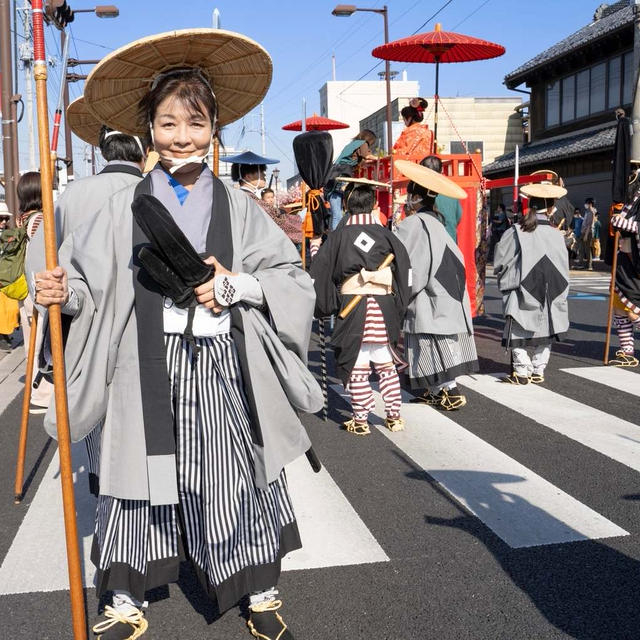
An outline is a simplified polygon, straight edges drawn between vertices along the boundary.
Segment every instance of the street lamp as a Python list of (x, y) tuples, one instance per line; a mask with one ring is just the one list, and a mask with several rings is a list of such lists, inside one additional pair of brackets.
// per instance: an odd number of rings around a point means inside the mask
[(274, 177), (275, 183), (275, 195), (277, 199), (278, 189), (278, 179), (280, 171), (277, 167), (272, 170), (272, 176)]
[(99, 5), (92, 9), (73, 9), (73, 13), (95, 13), (97, 17), (102, 18), (115, 18), (119, 16), (119, 10), (117, 6), (113, 5)]
[[(387, 152), (390, 159), (389, 161), (390, 183), (392, 183), (393, 177), (392, 137), (391, 95), (391, 82), (390, 61), (386, 59), (385, 65), (386, 99), (387, 141)], [(384, 22), (384, 41), (387, 45), (389, 41), (388, 24), (388, 8), (386, 4), (380, 9), (355, 7), (355, 5), (339, 4), (333, 9), (332, 14), (337, 17), (349, 17), (358, 11), (363, 12), (370, 12), (382, 15)]]

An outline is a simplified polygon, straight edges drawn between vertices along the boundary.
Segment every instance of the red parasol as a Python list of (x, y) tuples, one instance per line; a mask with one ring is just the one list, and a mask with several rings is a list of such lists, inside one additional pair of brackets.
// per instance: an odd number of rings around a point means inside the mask
[[(312, 117), (306, 118), (306, 131), (316, 130), (323, 131), (348, 128), (350, 125), (342, 122), (319, 116), (314, 113)], [(282, 127), (283, 130), (298, 131), (302, 131), (302, 119), (294, 122), (287, 124)]]
[(434, 31), (416, 35), (394, 41), (377, 47), (372, 51), (372, 55), (381, 59), (406, 62), (436, 63), (435, 96), (434, 143), (437, 138), (437, 129), (439, 70), (439, 63), (452, 63), (488, 59), (501, 56), (505, 53), (505, 48), (501, 45), (466, 35), (441, 30), (441, 25), (437, 23)]

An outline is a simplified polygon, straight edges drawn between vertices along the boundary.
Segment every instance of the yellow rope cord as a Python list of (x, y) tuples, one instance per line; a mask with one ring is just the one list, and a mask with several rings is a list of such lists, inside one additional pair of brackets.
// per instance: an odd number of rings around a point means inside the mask
[(106, 606), (104, 612), (106, 619), (94, 626), (92, 630), (96, 634), (100, 634), (110, 629), (118, 624), (129, 624), (133, 629), (133, 634), (129, 636), (129, 640), (135, 640), (144, 634), (148, 627), (148, 622), (144, 617), (142, 611), (137, 610), (129, 614), (123, 614), (117, 610), (110, 606)]

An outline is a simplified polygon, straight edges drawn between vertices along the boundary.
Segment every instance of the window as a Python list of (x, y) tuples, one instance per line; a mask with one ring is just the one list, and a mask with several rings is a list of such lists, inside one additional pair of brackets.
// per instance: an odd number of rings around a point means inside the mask
[(606, 63), (601, 63), (591, 68), (590, 87), (590, 113), (597, 113), (605, 110), (606, 71)]
[(589, 114), (589, 69), (579, 72), (576, 76), (576, 83), (577, 87), (576, 92), (576, 118), (584, 117)]
[(623, 89), (623, 95), (622, 104), (629, 104), (632, 102), (634, 93), (634, 88), (633, 84), (635, 80), (633, 70), (633, 52), (628, 52), (623, 57), (624, 76)]
[(546, 127), (550, 128), (595, 114), (602, 113), (622, 105), (629, 105), (633, 98), (634, 89), (633, 52), (628, 52), (564, 77), (546, 85)]
[(609, 59), (608, 80), (608, 97), (607, 104), (609, 109), (614, 109), (621, 104), (622, 59), (621, 57), (620, 57)]
[(575, 119), (575, 74), (563, 79), (562, 84), (562, 109), (561, 118), (563, 123)]
[(546, 116), (546, 124), (548, 128), (559, 124), (560, 89), (560, 85), (559, 80), (555, 82), (547, 85)]

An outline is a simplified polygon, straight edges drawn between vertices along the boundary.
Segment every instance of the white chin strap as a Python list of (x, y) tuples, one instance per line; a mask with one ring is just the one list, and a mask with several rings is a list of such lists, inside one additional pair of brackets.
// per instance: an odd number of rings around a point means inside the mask
[(133, 136), (129, 135), (117, 130), (113, 130), (105, 133), (104, 138), (105, 140), (110, 137), (114, 135), (122, 135), (133, 138), (136, 142), (141, 152), (143, 159), (147, 157), (139, 137), (137, 136)]

